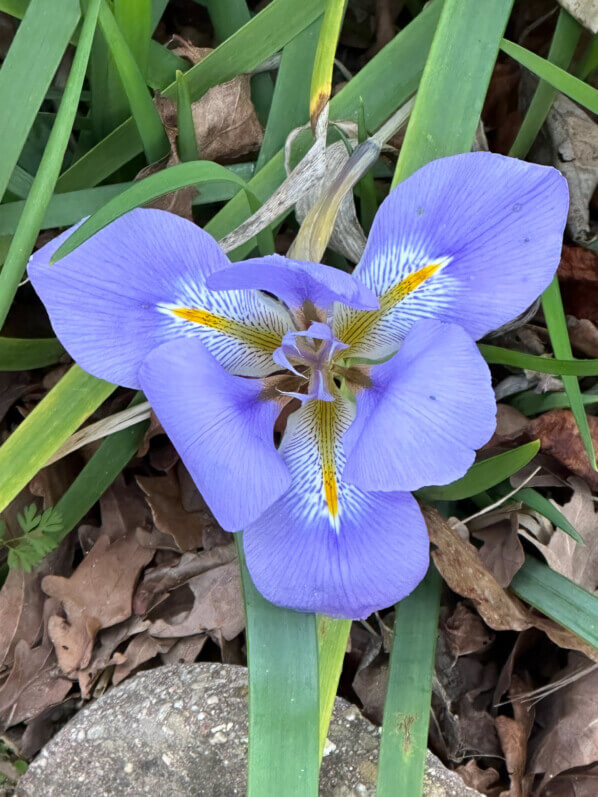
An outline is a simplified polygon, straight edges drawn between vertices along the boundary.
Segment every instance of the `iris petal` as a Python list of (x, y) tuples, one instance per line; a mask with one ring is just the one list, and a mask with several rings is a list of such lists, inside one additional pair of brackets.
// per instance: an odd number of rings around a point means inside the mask
[(320, 308), (327, 309), (335, 302), (340, 302), (352, 307), (366, 310), (378, 308), (378, 301), (374, 292), (347, 273), (325, 265), (295, 260), (277, 255), (273, 255), (260, 258), (250, 259), (236, 264), (211, 276), (208, 281), (208, 286), (214, 290), (230, 290), (234, 288), (253, 288), (270, 292), (285, 302), (291, 309), (296, 310), (307, 301)]
[(248, 567), (257, 588), (269, 601), (298, 610), (319, 612), (335, 617), (364, 617), (405, 597), (423, 578), (428, 566), (428, 538), (424, 521), (415, 499), (409, 493), (365, 492), (342, 481), (343, 463), (342, 436), (353, 418), (352, 403), (338, 396), (334, 402), (308, 401), (291, 416), (279, 451), (292, 475), (292, 486), (259, 519), (245, 529), (244, 546)]
[(458, 325), (423, 319), (414, 325), (396, 355), (385, 363), (373, 366), (370, 373), (372, 386), (358, 393), (356, 420), (345, 436), (347, 458), (344, 479), (366, 490), (413, 490), (428, 485), (443, 485), (461, 477), (473, 463), (476, 450), (490, 438), (496, 425), (496, 406), (489, 369), (470, 336)]
[(288, 469), (274, 446), (273, 427), (279, 408), (274, 402), (261, 400), (262, 381), (233, 376), (226, 372), (198, 339), (173, 340), (153, 350), (144, 361), (139, 374), (141, 385), (159, 419), (217, 520), (226, 531), (237, 531), (253, 521), (286, 490), (290, 482)]
[(480, 151), (432, 161), (392, 191), (382, 204), (376, 216), (364, 254), (353, 274), (379, 296), (381, 309), (368, 314), (340, 307), (335, 317), (334, 334), (351, 345), (351, 354), (378, 359), (394, 352), (415, 320), (428, 317), (461, 324), (476, 340), (524, 311), (549, 284), (559, 263), (563, 230), (567, 216), (568, 192), (566, 181), (555, 169)]
[(197, 336), (228, 371), (245, 375), (264, 375), (273, 371), (272, 354), (291, 322), (284, 308), (255, 291), (233, 291), (225, 296), (211, 293), (204, 282), (212, 272), (229, 266), (230, 262), (213, 238), (195, 225), (173, 214), (153, 209), (137, 209), (113, 222), (54, 265), (49, 265), (50, 257), (73, 230), (67, 231), (36, 252), (30, 262), (28, 272), (33, 285), (45, 304), (56, 334), (74, 359), (86, 370), (98, 377), (130, 387), (139, 387), (138, 370), (143, 359), (152, 348), (175, 338)]

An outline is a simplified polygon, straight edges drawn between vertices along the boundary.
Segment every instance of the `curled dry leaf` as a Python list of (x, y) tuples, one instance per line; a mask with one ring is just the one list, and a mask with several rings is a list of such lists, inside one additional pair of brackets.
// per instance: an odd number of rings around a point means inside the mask
[(116, 685), (122, 681), (144, 663), (155, 657), (161, 653), (167, 653), (173, 646), (176, 640), (170, 639), (157, 639), (151, 636), (147, 633), (142, 633), (131, 640), (128, 645), (123, 654), (123, 662), (116, 665), (111, 682)]
[(560, 529), (556, 528), (547, 544), (541, 542), (531, 535), (524, 532), (521, 533), (540, 550), (550, 567), (591, 592), (598, 590), (598, 520), (592, 495), (586, 483), (579, 478), (571, 477), (569, 482), (573, 489), (571, 500), (560, 509), (583, 538), (585, 545), (581, 545)]
[(552, 151), (553, 164), (563, 175), (569, 184), (570, 200), (568, 219), (568, 228), (574, 241), (584, 243), (592, 239), (593, 235), (590, 226), (590, 201), (598, 183), (598, 124), (576, 104), (563, 95), (557, 94), (546, 121), (546, 127)]
[(203, 550), (197, 553), (186, 553), (174, 563), (162, 564), (147, 570), (135, 593), (134, 602), (134, 611), (140, 615), (146, 614), (152, 606), (161, 601), (168, 592), (186, 583), (191, 579), (218, 566), (232, 562), (236, 559), (235, 546), (231, 543), (225, 546), (217, 546), (210, 550)]
[(102, 535), (70, 578), (49, 575), (44, 578), (42, 587), (46, 593), (62, 602), (67, 619), (54, 614), (49, 620), (48, 631), (54, 645), (61, 669), (67, 674), (87, 667), (90, 662), (95, 638), (99, 630), (123, 621), (131, 615), (133, 591), (140, 571), (153, 558), (154, 552), (141, 547), (132, 534), (112, 542), (107, 535)]
[(172, 537), (180, 551), (189, 551), (197, 549), (202, 543), (205, 520), (203, 513), (186, 511), (182, 505), (180, 483), (176, 473), (171, 470), (167, 475), (158, 477), (138, 477), (137, 482), (145, 494), (147, 502), (151, 510), (154, 523), (158, 530)]
[(501, 797), (526, 797), (529, 792), (529, 777), (526, 777), (526, 768), (528, 740), (533, 726), (535, 713), (532, 707), (528, 706), (517, 700), (517, 695), (525, 691), (526, 685), (520, 677), (514, 676), (512, 680), (509, 696), (512, 700), (513, 716), (500, 715), (495, 718), (495, 725), (501, 745), (505, 755), (507, 768), (511, 784), (508, 791), (502, 792)]
[[(572, 412), (564, 409), (556, 409), (543, 414), (532, 421), (530, 425), (530, 432), (531, 436), (540, 440), (542, 451), (553, 457), (571, 471), (585, 480), (592, 489), (598, 489), (598, 474), (593, 470), (586, 452)], [(594, 445), (598, 445), (598, 418), (588, 415), (588, 422)]]
[(0, 669), (12, 665), (15, 648), (19, 641), (32, 645), (39, 639), (42, 630), (44, 597), (40, 588), (40, 575), (37, 569), (29, 573), (19, 569), (10, 570), (0, 592)]
[(51, 645), (40, 645), (33, 648), (22, 638), (16, 645), (13, 666), (10, 673), (0, 689), (0, 726), (3, 730), (11, 726), (35, 717), (48, 708), (61, 702), (71, 689), (72, 683), (61, 675), (56, 665), (56, 661)]
[(514, 407), (507, 404), (497, 403), (497, 423), (495, 431), (492, 437), (481, 449), (492, 448), (517, 440), (525, 434), (529, 425), (529, 419), (522, 413)]
[(193, 597), (193, 604), (187, 612), (179, 614), (172, 623), (160, 618), (154, 621), (149, 631), (152, 636), (164, 638), (190, 636), (205, 631), (220, 630), (225, 639), (231, 640), (245, 628), (245, 618), (241, 592), (240, 576), (237, 562), (232, 562), (207, 571), (189, 580), (183, 589), (191, 590)]
[(457, 657), (480, 651), (488, 647), (494, 639), (494, 634), (485, 626), (480, 617), (467, 606), (465, 602), (460, 601), (453, 612), (443, 624), (444, 633), (451, 652)]
[(593, 358), (598, 358), (598, 326), (592, 321), (588, 319), (578, 319), (572, 316), (567, 316), (567, 323), (570, 341), (574, 349), (588, 357)]
[[(519, 511), (510, 511), (507, 516), (494, 521), (493, 516), (483, 516), (473, 521), (470, 525), (470, 531), (475, 538), (481, 540), (483, 544), (478, 553), (481, 561), (502, 587), (508, 586), (516, 573), (522, 566), (525, 558), (525, 554), (518, 535), (519, 525)], [(489, 526), (481, 521), (490, 520)]]
[[(579, 247), (564, 246), (558, 270), (558, 275), (562, 292), (564, 305), (567, 313), (578, 319), (584, 319), (594, 323), (598, 323), (598, 255), (593, 251)], [(575, 333), (575, 326), (571, 327)]]
[(567, 629), (548, 618), (531, 610), (521, 601), (502, 587), (484, 566), (477, 550), (471, 543), (462, 539), (440, 515), (437, 511), (427, 507), (423, 508), (431, 541), (436, 547), (432, 554), (435, 564), (450, 588), (459, 595), (471, 599), (485, 623), (494, 630), (524, 630), (533, 626), (542, 630), (559, 646), (582, 652), (594, 661), (598, 661), (598, 650)]
[[(598, 760), (598, 669), (592, 668), (587, 660), (578, 654), (570, 654), (568, 670), (575, 673), (581, 666), (586, 666), (588, 671), (587, 675), (572, 681), (540, 701), (537, 708), (537, 719), (540, 729), (534, 740), (530, 763), (530, 772), (544, 775), (543, 785), (562, 772), (578, 767), (590, 765)], [(559, 681), (564, 675), (560, 672)], [(543, 792), (541, 787), (537, 793)]]
[(468, 787), (475, 789), (485, 795), (493, 795), (497, 794), (500, 787), (495, 786), (500, 777), (498, 771), (492, 767), (485, 769), (480, 768), (476, 760), (472, 758), (464, 765), (459, 766), (456, 770)]
[[(199, 155), (201, 159), (216, 161), (231, 161), (258, 149), (263, 139), (263, 132), (253, 105), (250, 92), (250, 76), (243, 74), (210, 89), (198, 100), (192, 103), (191, 107)], [(188, 60), (194, 65), (201, 62), (213, 49), (195, 47), (180, 37), (175, 37), (174, 53)], [(174, 130), (176, 136), (176, 104), (170, 100), (162, 97), (157, 106), (167, 131)]]

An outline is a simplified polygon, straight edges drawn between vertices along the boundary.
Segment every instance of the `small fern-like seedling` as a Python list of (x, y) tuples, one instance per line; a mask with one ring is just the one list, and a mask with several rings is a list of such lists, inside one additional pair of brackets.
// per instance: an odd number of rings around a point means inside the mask
[(0, 542), (8, 548), (8, 555), (7, 562), (10, 569), (21, 568), (28, 572), (41, 561), (44, 557), (58, 546), (62, 538), (62, 532), (63, 526), (60, 512), (51, 507), (39, 514), (35, 503), (23, 508), (23, 513), (18, 514), (17, 520), (24, 534), (7, 539), (7, 528), (5, 522), (0, 519)]

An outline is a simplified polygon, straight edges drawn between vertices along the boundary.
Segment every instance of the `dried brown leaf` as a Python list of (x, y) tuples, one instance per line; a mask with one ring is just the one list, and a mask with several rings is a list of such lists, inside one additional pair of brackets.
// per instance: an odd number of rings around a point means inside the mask
[(574, 680), (547, 697), (538, 704), (537, 719), (540, 730), (535, 737), (530, 763), (530, 772), (544, 775), (544, 784), (560, 773), (573, 768), (591, 764), (598, 760), (598, 670), (589, 668), (589, 662), (578, 654), (571, 654), (568, 670), (577, 671), (581, 663), (588, 666), (588, 674), (584, 677)]
[[(193, 596), (193, 604), (190, 610), (177, 618), (178, 622), (169, 622), (160, 618), (153, 623), (150, 632), (153, 636), (164, 638), (169, 637), (180, 637), (194, 635), (204, 631), (220, 630), (226, 639), (231, 639), (243, 630), (245, 623), (238, 564), (232, 562), (207, 571), (189, 580), (182, 589), (190, 589)], [(179, 590), (172, 593), (174, 597)]]
[(151, 510), (154, 523), (158, 530), (172, 537), (180, 551), (189, 551), (197, 549), (202, 543), (205, 515), (199, 512), (187, 512), (182, 505), (181, 487), (176, 472), (170, 471), (167, 475), (156, 477), (138, 477), (137, 482), (145, 494), (147, 502)]
[(129, 643), (123, 654), (124, 661), (116, 666), (112, 678), (112, 682), (115, 686), (122, 681), (141, 665), (150, 660), (161, 653), (167, 653), (173, 646), (176, 640), (168, 639), (159, 639), (152, 637), (146, 632), (134, 637)]
[(526, 691), (526, 684), (518, 677), (514, 675), (509, 695), (513, 702), (513, 717), (502, 715), (495, 718), (495, 725), (504, 754), (511, 784), (508, 791), (502, 792), (501, 797), (527, 797), (529, 790), (529, 778), (525, 778), (526, 772), (527, 750), (528, 741), (533, 725), (535, 711), (530, 707), (525, 705), (517, 700), (517, 694)]
[(476, 790), (486, 795), (497, 793), (497, 789), (496, 784), (499, 779), (499, 772), (493, 768), (481, 769), (475, 759), (471, 758), (465, 765), (459, 766), (456, 770), (467, 786)]
[(0, 592), (0, 668), (12, 665), (14, 651), (18, 642), (23, 641), (32, 646), (39, 638), (42, 630), (44, 597), (40, 587), (41, 576), (37, 570), (27, 573), (20, 569), (10, 570)]
[(154, 552), (141, 547), (132, 534), (111, 542), (108, 535), (102, 535), (71, 577), (46, 576), (41, 585), (46, 593), (62, 602), (67, 620), (56, 615), (51, 618), (49, 630), (61, 668), (68, 674), (76, 670), (85, 669), (89, 664), (96, 634), (99, 630), (123, 621), (131, 615), (133, 592), (140, 571), (153, 558)]
[(481, 529), (475, 529), (472, 524), (470, 531), (475, 538), (481, 540), (483, 544), (478, 553), (482, 562), (502, 587), (507, 587), (515, 574), (522, 566), (525, 558), (525, 554), (518, 535), (519, 523), (518, 511), (512, 511), (507, 517)]
[(458, 657), (479, 651), (488, 647), (494, 639), (494, 635), (484, 624), (478, 615), (469, 608), (462, 600), (457, 605), (453, 612), (443, 625), (443, 629), (449, 646), (453, 654)]
[[(574, 473), (586, 480), (591, 489), (598, 489), (598, 474), (593, 470), (586, 452), (573, 415), (570, 410), (557, 409), (548, 412), (534, 419), (530, 425), (530, 434), (540, 440), (542, 451), (553, 457)], [(594, 444), (598, 446), (598, 418), (588, 415), (588, 422)]]
[(0, 723), (3, 729), (35, 717), (49, 707), (60, 703), (71, 689), (72, 683), (60, 675), (51, 646), (41, 645), (33, 648), (23, 639), (16, 644), (13, 667), (8, 677), (0, 689)]

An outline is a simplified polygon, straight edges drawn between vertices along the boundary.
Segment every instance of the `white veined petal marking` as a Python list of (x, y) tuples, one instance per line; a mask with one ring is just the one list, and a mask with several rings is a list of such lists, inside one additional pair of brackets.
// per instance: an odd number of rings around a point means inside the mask
[[(399, 305), (408, 297), (414, 297), (422, 286), (431, 287), (434, 282), (434, 276), (442, 272), (451, 261), (451, 257), (442, 257), (431, 261), (404, 276), (394, 284), (384, 290), (379, 297), (380, 308), (372, 311), (357, 311), (343, 306), (339, 307), (334, 320), (334, 334), (351, 348), (343, 356), (355, 356), (360, 353), (362, 343), (368, 349), (368, 337), (371, 341), (370, 346), (375, 345), (377, 337), (385, 338), (384, 329), (394, 311), (399, 311)], [(438, 299), (442, 299), (442, 290), (439, 284), (440, 292)]]
[(359, 491), (349, 485), (343, 484), (340, 479), (345, 460), (341, 444), (342, 436), (352, 421), (354, 414), (354, 404), (338, 394), (334, 401), (309, 400), (290, 417), (280, 451), (293, 476), (293, 486), (287, 499), (293, 504), (293, 511), (307, 522), (313, 522), (317, 517), (326, 516), (332, 528), (339, 534), (343, 514), (349, 509), (351, 502)]

